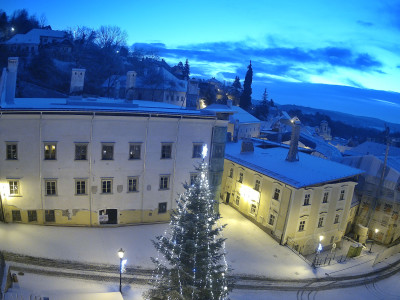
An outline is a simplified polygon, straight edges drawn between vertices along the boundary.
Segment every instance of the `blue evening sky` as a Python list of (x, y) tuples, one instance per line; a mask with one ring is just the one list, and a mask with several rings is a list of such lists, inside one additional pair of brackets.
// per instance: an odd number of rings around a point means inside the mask
[[(221, 80), (230, 81), (237, 74), (243, 81), (249, 60), (252, 60), (254, 75), (253, 97), (260, 98), (265, 86), (279, 103), (279, 95), (273, 87), (278, 83), (325, 84), (395, 92), (400, 93), (400, 0), (367, 1), (363, 0), (346, 0), (330, 1), (326, 0), (246, 1), (224, 0), (182, 1), (174, 0), (88, 1), (3, 0), (2, 7), (9, 15), (16, 9), (24, 8), (40, 17), (43, 13), (53, 29), (65, 29), (77, 26), (86, 26), (96, 29), (101, 25), (116, 25), (128, 32), (128, 44), (143, 48), (153, 48), (172, 65), (189, 58), (192, 76), (207, 78), (213, 76)], [(395, 97), (391, 105), (396, 104), (400, 108), (400, 101)], [(377, 101), (388, 101), (384, 96)]]

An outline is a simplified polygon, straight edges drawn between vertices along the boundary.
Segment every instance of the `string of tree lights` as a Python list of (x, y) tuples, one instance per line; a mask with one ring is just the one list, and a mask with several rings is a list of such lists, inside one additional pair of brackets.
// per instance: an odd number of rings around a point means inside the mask
[(204, 162), (205, 152), (203, 150), (203, 160), (197, 169), (199, 174), (192, 185), (185, 184), (185, 192), (179, 196), (177, 209), (172, 211), (170, 225), (163, 235), (156, 238), (153, 243), (159, 253), (158, 257), (151, 260), (157, 265), (153, 274), (152, 287), (144, 296), (148, 299), (227, 299), (229, 292), (232, 288), (234, 282), (226, 276), (229, 269), (225, 257), (225, 240), (222, 236), (222, 230), (227, 225), (220, 225), (220, 216), (216, 209), (218, 202), (213, 199), (208, 180), (208, 165)]

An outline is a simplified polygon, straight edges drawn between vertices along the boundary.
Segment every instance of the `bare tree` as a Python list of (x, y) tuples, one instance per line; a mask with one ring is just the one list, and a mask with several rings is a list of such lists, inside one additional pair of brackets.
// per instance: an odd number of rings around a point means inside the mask
[(120, 29), (119, 27), (115, 26), (102, 26), (97, 30), (96, 43), (97, 45), (102, 48), (117, 48), (123, 46), (125, 46), (127, 38), (127, 34), (126, 31)]

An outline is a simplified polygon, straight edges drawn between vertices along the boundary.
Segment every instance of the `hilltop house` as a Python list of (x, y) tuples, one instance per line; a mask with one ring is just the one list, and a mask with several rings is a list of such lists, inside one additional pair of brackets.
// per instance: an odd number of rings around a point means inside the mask
[(169, 212), (176, 207), (175, 197), (184, 190), (182, 183), (192, 181), (197, 175), (195, 167), (201, 160), (201, 149), (205, 143), (211, 151), (207, 159), (210, 163), (210, 178), (215, 194), (219, 195), (223, 164), (227, 122), (216, 118), (215, 114), (181, 108), (171, 104), (146, 101), (84, 98), (80, 97), (84, 81), (84, 70), (73, 69), (70, 89), (75, 93), (70, 98), (14, 99), (18, 59), (10, 57), (8, 68), (3, 70), (0, 88), (1, 102), (0, 137), (1, 141), (0, 154), (4, 159), (0, 160), (0, 220), (33, 224), (94, 226), (110, 224), (128, 224), (157, 222), (169, 220)]

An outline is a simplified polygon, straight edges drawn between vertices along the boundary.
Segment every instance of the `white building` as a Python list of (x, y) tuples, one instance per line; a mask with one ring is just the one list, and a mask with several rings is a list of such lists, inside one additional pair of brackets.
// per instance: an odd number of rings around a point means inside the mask
[[(175, 207), (177, 194), (183, 192), (182, 183), (191, 181), (196, 174), (195, 166), (203, 159), (199, 156), (204, 143), (211, 149), (208, 159), (211, 164), (211, 180), (217, 194), (221, 180), (226, 132), (226, 121), (219, 120), (210, 113), (186, 109), (163, 103), (144, 101), (133, 101), (129, 103), (112, 99), (81, 99), (77, 98), (61, 99), (15, 99), (6, 87), (15, 84), (15, 75), (10, 67), (8, 72), (3, 71), (1, 92), (0, 145), (0, 193), (0, 221), (45, 224), (95, 226), (102, 224), (126, 224), (167, 221), (171, 209)], [(16, 63), (11, 58), (10, 63)]]

